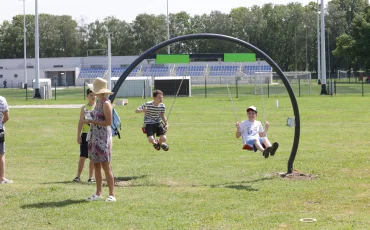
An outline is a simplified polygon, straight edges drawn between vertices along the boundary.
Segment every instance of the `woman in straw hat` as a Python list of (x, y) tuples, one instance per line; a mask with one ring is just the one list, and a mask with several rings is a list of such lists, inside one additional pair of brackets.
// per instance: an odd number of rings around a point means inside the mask
[(114, 179), (110, 164), (112, 151), (112, 134), (111, 130), (112, 120), (112, 105), (107, 96), (113, 94), (107, 87), (107, 81), (101, 78), (96, 78), (92, 84), (87, 84), (88, 86), (96, 96), (97, 100), (95, 108), (91, 113), (92, 119), (83, 120), (85, 124), (90, 124), (90, 133), (88, 136), (88, 150), (90, 159), (94, 162), (96, 186), (96, 193), (87, 199), (87, 201), (93, 201), (102, 199), (102, 173), (101, 169), (103, 168), (109, 189), (109, 195), (106, 200), (108, 202), (112, 202), (116, 201), (114, 190)]

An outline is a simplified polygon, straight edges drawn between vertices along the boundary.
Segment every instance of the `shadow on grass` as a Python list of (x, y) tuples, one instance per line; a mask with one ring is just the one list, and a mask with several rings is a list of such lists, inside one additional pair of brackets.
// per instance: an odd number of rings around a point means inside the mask
[(210, 185), (211, 188), (227, 188), (240, 190), (255, 191), (259, 191), (259, 190), (254, 188), (250, 185), (244, 185), (244, 184), (257, 182), (266, 180), (270, 180), (274, 179), (270, 177), (268, 178), (264, 177), (259, 179), (247, 181), (233, 182), (224, 183), (222, 184)]
[(49, 208), (53, 207), (55, 208), (62, 207), (70, 205), (83, 203), (88, 201), (81, 199), (79, 200), (67, 200), (55, 202), (44, 202), (32, 204), (22, 205), (21, 207), (22, 209), (31, 208)]
[(140, 179), (145, 178), (148, 176), (146, 175), (140, 175), (142, 176), (138, 176), (124, 177), (115, 177), (113, 178), (117, 181), (128, 181)]
[[(119, 177), (114, 177), (116, 183), (119, 182), (126, 182), (134, 180), (141, 179), (147, 177), (147, 175), (140, 175), (142, 176), (137, 176)], [(75, 184), (90, 185), (95, 184), (95, 183), (84, 181), (77, 182), (69, 181), (54, 181), (56, 182), (51, 182), (39, 183), (42, 184)], [(103, 184), (104, 182), (106, 180), (103, 180)]]

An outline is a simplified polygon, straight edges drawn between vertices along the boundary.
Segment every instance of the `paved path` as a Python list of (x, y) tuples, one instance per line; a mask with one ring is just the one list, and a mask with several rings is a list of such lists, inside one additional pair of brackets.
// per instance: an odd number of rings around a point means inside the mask
[(60, 105), (19, 105), (9, 106), (9, 108), (27, 108), (81, 108), (82, 106), (82, 104), (64, 104)]

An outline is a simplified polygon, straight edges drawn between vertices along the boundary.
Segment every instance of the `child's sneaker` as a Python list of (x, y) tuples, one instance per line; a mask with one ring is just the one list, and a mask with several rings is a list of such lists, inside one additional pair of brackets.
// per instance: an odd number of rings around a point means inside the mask
[(263, 156), (266, 158), (268, 158), (270, 153), (272, 150), (272, 148), (271, 147), (267, 147), (263, 152)]
[(161, 147), (164, 151), (168, 151), (169, 150), (169, 146), (165, 143), (162, 143)]
[(1, 182), (0, 180), (0, 184), (9, 184), (13, 183), (13, 180), (11, 180), (4, 178)]
[(80, 182), (80, 178), (78, 177), (77, 177), (72, 181), (75, 182)]
[(279, 145), (277, 142), (274, 142), (272, 145), (272, 149), (270, 153), (271, 156), (274, 156), (277, 149), (278, 149)]
[(153, 147), (158, 151), (159, 151), (161, 147), (160, 146), (158, 143), (154, 143), (156, 144), (153, 144)]

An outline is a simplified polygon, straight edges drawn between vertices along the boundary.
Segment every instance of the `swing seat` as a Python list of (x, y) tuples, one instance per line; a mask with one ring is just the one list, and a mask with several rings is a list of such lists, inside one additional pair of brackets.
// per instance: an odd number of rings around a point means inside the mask
[[(242, 147), (243, 150), (252, 151), (255, 149), (253, 148), (247, 144), (243, 145), (243, 149)], [(266, 145), (262, 144), (262, 147), (265, 148), (265, 146)], [(254, 146), (255, 148), (255, 145)]]

